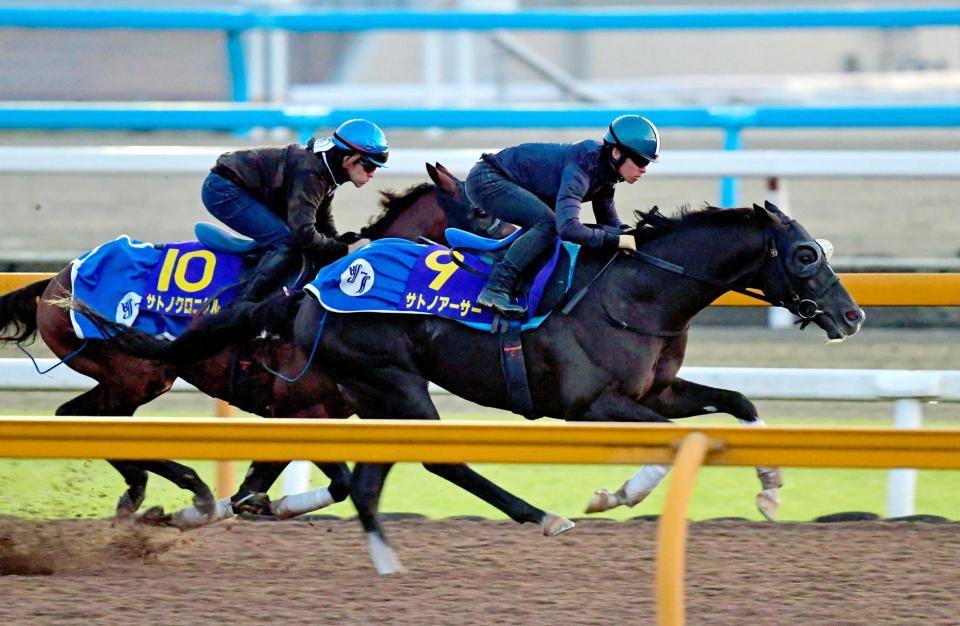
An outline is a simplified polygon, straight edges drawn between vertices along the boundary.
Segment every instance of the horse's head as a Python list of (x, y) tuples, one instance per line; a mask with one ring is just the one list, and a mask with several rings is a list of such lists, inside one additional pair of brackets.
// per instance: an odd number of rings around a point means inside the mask
[(476, 234), (497, 239), (505, 237), (516, 230), (516, 226), (509, 224), (491, 216), (481, 208), (474, 205), (470, 200), (466, 192), (465, 183), (454, 175), (440, 163), (433, 165), (427, 163), (426, 167), (429, 177), (437, 186), (439, 200), (447, 219), (448, 226), (464, 230)]
[(765, 202), (765, 206), (754, 205), (754, 211), (767, 233), (767, 258), (752, 287), (760, 288), (768, 298), (780, 302), (801, 319), (802, 328), (812, 322), (823, 329), (831, 341), (840, 341), (858, 332), (865, 318), (865, 314), (842, 285), (828, 262), (834, 247), (826, 240), (814, 240), (800, 224), (786, 215), (771, 203)]

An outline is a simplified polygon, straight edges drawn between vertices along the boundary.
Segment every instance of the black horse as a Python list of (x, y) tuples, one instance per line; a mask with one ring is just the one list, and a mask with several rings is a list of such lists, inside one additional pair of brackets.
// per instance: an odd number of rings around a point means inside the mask
[[(255, 338), (246, 337), (175, 365), (134, 356), (105, 341), (83, 342), (76, 337), (67, 311), (54, 303), (71, 300), (70, 265), (52, 279), (41, 281), (0, 297), (0, 343), (26, 341), (39, 332), (52, 351), (61, 358), (77, 353), (66, 362), (69, 367), (98, 381), (95, 387), (57, 408), (57, 415), (133, 415), (137, 408), (168, 391), (177, 377), (183, 378), (206, 393), (261, 416), (347, 418), (354, 410), (342, 397), (335, 383), (314, 369), (293, 385), (280, 380), (264, 368), (291, 370), (305, 363), (292, 340), (292, 332), (282, 332), (289, 325), (280, 325), (277, 333)], [(425, 165), (432, 183), (421, 183), (399, 194), (383, 192), (380, 214), (352, 238), (398, 237), (413, 240), (423, 237), (442, 243), (446, 227), (453, 226), (473, 232), (504, 236), (514, 229), (477, 211), (467, 202), (462, 182), (441, 165)], [(229, 501), (215, 502), (210, 489), (191, 468), (172, 461), (115, 461), (110, 462), (123, 476), (128, 486), (117, 505), (117, 517), (131, 517), (144, 500), (148, 471), (164, 477), (194, 493), (195, 506), (179, 511), (174, 521), (181, 526), (197, 525), (231, 514)], [(233, 501), (266, 491), (287, 463), (259, 463), (249, 473)], [(350, 472), (344, 463), (316, 463), (332, 482), (322, 495), (330, 502), (347, 498)], [(261, 500), (244, 504), (256, 512), (270, 512), (270, 502)], [(311, 491), (312, 503), (319, 495)]]
[[(676, 377), (685, 353), (688, 327), (693, 316), (728, 290), (744, 291), (796, 313), (804, 324), (819, 325), (831, 340), (840, 341), (858, 331), (865, 317), (828, 264), (822, 248), (799, 224), (768, 203), (763, 207), (683, 211), (676, 219), (647, 214), (635, 230), (638, 252), (582, 250), (569, 292), (577, 295), (558, 306), (539, 329), (523, 334), (522, 353), (531, 401), (522, 411), (527, 417), (548, 416), (573, 421), (658, 422), (715, 412), (727, 413), (747, 423), (758, 420), (755, 406), (740, 393), (697, 384)], [(478, 404), (521, 412), (502, 365), (504, 345), (498, 337), (440, 317), (326, 313), (315, 298), (307, 296), (293, 309), (269, 302), (256, 306), (250, 320), (272, 312), (294, 317), (295, 342), (306, 355), (316, 348), (313, 366), (335, 379), (362, 419), (439, 419), (428, 391), (427, 380)], [(354, 467), (351, 494), (380, 572), (396, 571), (400, 564), (386, 540), (377, 511), (381, 490), (391, 464), (360, 463)], [(543, 522), (543, 512), (490, 483), (462, 464), (431, 468), (499, 508), (516, 521)], [(152, 357), (171, 358), (214, 347), (227, 335), (214, 319), (169, 344), (151, 345)], [(256, 332), (256, 323), (231, 328), (229, 333)], [(137, 341), (140, 351), (151, 342)]]

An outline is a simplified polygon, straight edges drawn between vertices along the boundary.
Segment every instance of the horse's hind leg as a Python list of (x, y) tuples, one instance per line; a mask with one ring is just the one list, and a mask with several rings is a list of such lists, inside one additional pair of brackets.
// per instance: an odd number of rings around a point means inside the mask
[[(135, 461), (114, 460), (109, 463), (122, 475), (127, 485), (127, 489), (117, 502), (115, 516), (120, 519), (128, 519), (138, 510), (144, 499), (147, 480), (147, 474), (142, 465)], [(55, 412), (56, 416), (89, 415), (105, 415), (105, 391), (102, 385), (98, 385), (61, 405)]]
[(171, 519), (172, 523), (180, 528), (191, 528), (203, 525), (232, 516), (232, 512), (229, 499), (225, 498), (219, 501), (215, 499), (211, 490), (197, 475), (195, 471), (187, 466), (168, 460), (142, 462), (142, 467), (172, 482), (179, 487), (193, 493), (193, 507), (188, 507), (172, 514)]
[(115, 516), (122, 521), (133, 516), (140, 507), (145, 497), (145, 491), (147, 479), (147, 474), (145, 470), (133, 462), (112, 460), (108, 461), (124, 478), (128, 488), (120, 498), (116, 506)]
[(544, 512), (498, 486), (464, 464), (434, 464), (423, 464), (426, 469), (475, 495), (504, 513), (518, 523), (539, 523), (545, 536), (555, 536), (574, 528), (574, 522), (555, 514)]

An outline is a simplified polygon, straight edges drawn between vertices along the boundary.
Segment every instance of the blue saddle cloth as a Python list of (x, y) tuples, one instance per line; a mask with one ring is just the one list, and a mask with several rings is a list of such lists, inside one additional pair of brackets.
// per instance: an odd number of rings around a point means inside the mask
[[(212, 314), (238, 297), (238, 290), (231, 287), (237, 284), (242, 266), (242, 256), (211, 250), (198, 242), (178, 242), (159, 244), (138, 241), (123, 235), (80, 256), (72, 262), (71, 274), (73, 297), (83, 301), (106, 318), (151, 334), (175, 337), (184, 331), (193, 317), (207, 304)], [(100, 339), (105, 338), (99, 328), (81, 313), (70, 311), (74, 332), (81, 338)]]
[[(452, 319), (474, 328), (490, 331), (494, 320), (493, 312), (476, 304), (476, 300), (493, 266), (489, 259), (436, 244), (424, 245), (401, 239), (380, 239), (321, 269), (316, 278), (304, 288), (328, 310), (340, 313), (366, 312), (435, 315)], [(548, 315), (533, 316), (563, 249), (571, 256), (566, 284), (570, 283), (579, 246), (558, 240), (549, 261), (538, 270), (527, 295), (521, 297), (521, 302), (528, 306), (528, 314), (522, 325), (522, 331), (538, 327)]]

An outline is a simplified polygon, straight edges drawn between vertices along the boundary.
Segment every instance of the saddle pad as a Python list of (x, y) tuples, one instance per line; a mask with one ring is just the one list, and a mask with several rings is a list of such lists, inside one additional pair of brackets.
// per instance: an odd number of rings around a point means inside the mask
[[(356, 313), (360, 312), (421, 314), (446, 317), (475, 328), (490, 331), (494, 320), (493, 312), (476, 304), (476, 299), (493, 267), (490, 260), (468, 253), (457, 251), (437, 244), (429, 245), (419, 244), (400, 239), (380, 239), (321, 269), (315, 280), (304, 288), (328, 310), (340, 313)], [(549, 278), (556, 266), (561, 249), (570, 249), (558, 241), (550, 260), (537, 272), (530, 289), (530, 310), (534, 311)], [(547, 316), (526, 319), (523, 330), (537, 327)], [(573, 246), (569, 272), (571, 276), (577, 246)]]
[[(210, 301), (209, 311), (214, 313), (236, 298), (237, 290), (228, 288), (238, 283), (243, 257), (209, 250), (197, 242), (178, 242), (159, 244), (138, 241), (123, 235), (114, 240), (97, 247), (71, 262), (71, 276), (73, 297), (84, 302), (106, 318), (151, 334), (175, 337), (184, 331), (194, 315), (200, 312), (206, 301)], [(100, 339), (105, 338), (95, 324), (78, 312), (70, 311), (74, 332), (79, 338)]]

